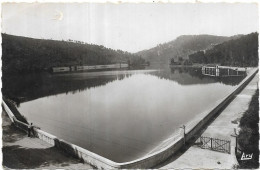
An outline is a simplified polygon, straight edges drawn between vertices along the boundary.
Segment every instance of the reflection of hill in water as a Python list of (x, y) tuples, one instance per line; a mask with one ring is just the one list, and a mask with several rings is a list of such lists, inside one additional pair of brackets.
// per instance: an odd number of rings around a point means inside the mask
[[(121, 80), (126, 77), (130, 76), (130, 74), (124, 74), (92, 76), (87, 76), (83, 74), (75, 74), (53, 75), (46, 73), (40, 74), (14, 75), (3, 75), (2, 79), (3, 85), (2, 91), (3, 95), (17, 102), (18, 103), (28, 101), (47, 96), (55, 95), (65, 93), (74, 93), (86, 90), (87, 89), (105, 85), (108, 83), (118, 79)], [(218, 78), (203, 76), (200, 69), (196, 68), (185, 68), (177, 68), (165, 69), (161, 71), (149, 73), (158, 77), (174, 81), (182, 85), (206, 84), (219, 82), (224, 84), (233, 86), (238, 84), (244, 77)]]
[(94, 77), (89, 78), (89, 77), (72, 76), (54, 76), (47, 73), (41, 74), (33, 74), (21, 75), (3, 76), (2, 80), (3, 84), (2, 92), (4, 96), (9, 96), (7, 97), (17, 102), (23, 102), (33, 100), (38, 98), (47, 96), (60, 94), (65, 93), (74, 93), (82, 91), (94, 87), (102, 86), (117, 79), (123, 79), (126, 75), (114, 75)]
[(182, 85), (186, 85), (203, 84), (207, 84), (219, 82), (223, 84), (228, 85), (234, 86), (239, 84), (244, 77), (243, 76), (239, 77), (214, 77), (206, 76), (202, 75), (201, 70), (202, 69), (190, 67), (174, 67), (176, 68), (172, 68), (164, 70), (163, 71), (154, 73), (154, 75), (155, 75), (162, 78), (172, 80)]

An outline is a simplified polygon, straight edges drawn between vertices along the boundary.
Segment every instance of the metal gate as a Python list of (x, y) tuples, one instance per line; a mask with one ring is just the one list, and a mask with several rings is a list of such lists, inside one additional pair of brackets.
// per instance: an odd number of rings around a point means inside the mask
[(204, 149), (209, 149), (215, 151), (226, 153), (229, 153), (230, 155), (231, 145), (231, 141), (227, 140), (219, 139), (217, 138), (205, 137), (202, 136), (196, 141), (200, 143), (200, 147)]

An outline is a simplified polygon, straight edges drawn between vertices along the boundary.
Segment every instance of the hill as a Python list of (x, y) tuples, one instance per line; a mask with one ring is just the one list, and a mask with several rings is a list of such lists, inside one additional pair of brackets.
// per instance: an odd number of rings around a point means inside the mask
[(240, 38), (230, 40), (217, 45), (212, 48), (205, 51), (199, 51), (189, 55), (189, 60), (194, 63), (218, 63), (222, 65), (239, 66), (257, 66), (258, 64), (258, 33), (252, 33), (250, 34), (241, 36)]
[(144, 60), (140, 56), (119, 50), (115, 50), (108, 48), (99, 45), (87, 44), (79, 42), (48, 40), (36, 39), (5, 34), (2, 34), (2, 69), (3, 73), (34, 72), (38, 72), (49, 69), (50, 67), (57, 66), (84, 65), (108, 64), (122, 62), (129, 62), (134, 65), (144, 63)]
[(222, 43), (231, 39), (235, 39), (241, 36), (239, 35), (231, 37), (218, 36), (208, 35), (184, 35), (180, 36), (174, 40), (163, 44), (160, 44), (153, 48), (146, 50), (141, 51), (135, 54), (143, 56), (142, 57), (145, 59), (151, 62), (169, 63), (171, 58), (174, 58), (177, 62), (179, 58), (188, 59), (188, 55), (193, 53), (199, 50), (204, 50), (212, 48), (214, 45)]

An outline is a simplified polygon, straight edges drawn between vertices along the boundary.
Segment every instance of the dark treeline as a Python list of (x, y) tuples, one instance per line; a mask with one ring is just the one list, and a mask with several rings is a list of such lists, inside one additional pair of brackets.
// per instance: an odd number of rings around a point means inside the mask
[(145, 59), (149, 60), (151, 62), (159, 62), (166, 63), (168, 64), (171, 59), (173, 59), (178, 62), (179, 58), (185, 59), (188, 59), (188, 55), (191, 54), (195, 53), (196, 51), (209, 49), (213, 46), (217, 44), (219, 44), (232, 39), (236, 39), (240, 37), (242, 35), (238, 35), (229, 37), (222, 36), (206, 35), (183, 35), (181, 36), (180, 36), (174, 40), (166, 43), (160, 44), (153, 48), (135, 53), (140, 55)]
[(109, 64), (123, 62), (129, 62), (134, 66), (142, 65), (145, 61), (140, 56), (119, 50), (115, 50), (102, 46), (89, 44), (85, 44), (81, 42), (62, 41), (50, 40), (35, 39), (24, 37), (15, 36), (6, 34), (2, 34), (2, 60), (3, 68), (2, 66), (3, 73), (39, 72), (44, 70), (48, 70), (50, 67), (57, 66), (84, 65)]
[(189, 56), (189, 60), (194, 63), (202, 63), (206, 64), (211, 63), (217, 63), (222, 65), (239, 66), (258, 66), (258, 33), (250, 33), (252, 34), (245, 35), (237, 39), (233, 39), (223, 43), (215, 46), (211, 49), (204, 51), (199, 51), (190, 55)]

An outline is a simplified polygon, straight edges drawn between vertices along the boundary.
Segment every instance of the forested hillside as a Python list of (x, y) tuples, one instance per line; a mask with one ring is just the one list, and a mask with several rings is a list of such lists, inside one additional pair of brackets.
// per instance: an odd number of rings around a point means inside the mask
[(4, 73), (31, 72), (38, 72), (49, 69), (50, 67), (57, 66), (84, 65), (108, 64), (112, 63), (125, 62), (131, 61), (129, 62), (134, 65), (138, 65), (144, 63), (144, 60), (140, 56), (119, 50), (115, 50), (107, 48), (103, 46), (86, 44), (79, 42), (60, 41), (35, 39), (24, 37), (15, 36), (6, 34), (2, 34), (2, 70)]
[(174, 58), (175, 61), (178, 61), (179, 58), (188, 59), (188, 55), (193, 53), (199, 50), (204, 50), (212, 48), (215, 45), (231, 39), (235, 39), (239, 37), (240, 35), (235, 36), (231, 37), (218, 36), (208, 35), (184, 35), (180, 36), (174, 40), (167, 43), (157, 45), (156, 47), (146, 50), (141, 51), (135, 54), (141, 55), (144, 59), (145, 59), (151, 62), (169, 63), (170, 59)]
[(218, 63), (222, 65), (239, 66), (257, 66), (258, 64), (258, 33), (250, 33), (252, 34), (245, 35), (237, 39), (230, 40), (221, 44), (215, 46), (211, 49), (204, 51), (199, 51), (193, 54), (189, 55), (189, 60), (194, 63)]

